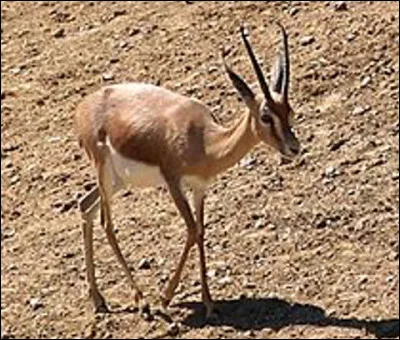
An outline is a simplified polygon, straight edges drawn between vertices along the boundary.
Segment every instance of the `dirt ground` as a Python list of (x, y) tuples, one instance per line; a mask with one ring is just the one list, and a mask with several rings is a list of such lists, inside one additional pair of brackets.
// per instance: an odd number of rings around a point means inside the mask
[[(360, 338), (399, 337), (399, 241), (398, 237), (399, 199), (399, 96), (399, 3), (394, 1), (332, 2), (291, 1), (157, 2), (86, 2), (1, 1), (1, 338)], [(302, 155), (294, 162), (284, 165), (276, 153), (259, 144), (244, 160), (220, 176), (209, 189), (206, 204), (206, 249), (210, 288), (218, 307), (219, 319), (206, 323), (201, 302), (197, 251), (192, 252), (169, 312), (174, 323), (158, 314), (151, 320), (143, 320), (134, 308), (132, 292), (98, 223), (95, 228), (95, 256), (98, 283), (110, 306), (111, 313), (94, 315), (87, 293), (81, 223), (76, 201), (96, 180), (88, 160), (78, 146), (72, 120), (74, 109), (82, 97), (108, 83), (139, 81), (157, 84), (204, 101), (223, 125), (239, 117), (244, 107), (222, 69), (219, 54), (223, 49), (231, 66), (252, 84), (257, 85), (238, 33), (239, 24), (245, 23), (254, 46), (268, 73), (280, 41), (277, 20), (284, 24), (289, 34), (292, 62), (291, 102), (296, 112), (295, 128), (303, 147)], [(114, 199), (113, 212), (120, 245), (154, 311), (160, 306), (159, 294), (176, 264), (184, 243), (185, 227), (165, 188), (123, 191)]]

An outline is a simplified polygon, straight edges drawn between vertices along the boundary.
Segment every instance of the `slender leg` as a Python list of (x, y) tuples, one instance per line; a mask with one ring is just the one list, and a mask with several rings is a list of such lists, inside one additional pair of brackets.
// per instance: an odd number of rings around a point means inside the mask
[(186, 242), (177, 267), (164, 292), (161, 297), (164, 308), (167, 307), (173, 296), (176, 288), (179, 283), (182, 271), (184, 267), (189, 252), (195, 242), (196, 234), (196, 226), (195, 221), (191, 212), (190, 207), (185, 197), (180, 188), (179, 180), (175, 179), (170, 179), (166, 177), (166, 179), (170, 193), (180, 213), (185, 221), (187, 228), (187, 235)]
[(99, 197), (99, 193), (96, 187), (83, 198), (79, 203), (79, 207), (82, 213), (84, 220), (83, 227), (84, 247), (87, 279), (89, 284), (89, 295), (91, 298), (96, 312), (107, 312), (107, 307), (104, 297), (100, 293), (97, 286), (95, 278), (95, 269), (93, 259), (93, 220), (96, 212), (98, 211), (100, 203)]
[(147, 312), (148, 310), (148, 305), (144, 302), (143, 298), (143, 294), (133, 278), (130, 270), (121, 251), (114, 233), (114, 229), (111, 216), (110, 201), (112, 193), (112, 187), (110, 179), (105, 172), (106, 170), (103, 166), (99, 166), (99, 191), (101, 199), (101, 204), (102, 222), (105, 229), (107, 238), (110, 245), (114, 253), (122, 267), (134, 292), (135, 303), (139, 306), (142, 311)]
[(202, 290), (202, 299), (204, 304), (206, 308), (206, 314), (208, 319), (211, 316), (214, 308), (207, 281), (207, 274), (204, 247), (204, 188), (195, 188), (193, 196), (196, 215), (197, 229), (197, 233), (196, 242), (199, 250), (200, 264), (200, 271)]

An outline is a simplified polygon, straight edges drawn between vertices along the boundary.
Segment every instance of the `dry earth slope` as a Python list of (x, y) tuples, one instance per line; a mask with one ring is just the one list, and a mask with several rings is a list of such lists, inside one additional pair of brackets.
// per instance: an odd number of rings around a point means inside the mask
[[(399, 3), (394, 1), (315, 2), (307, 1), (111, 2), (1, 1), (1, 8), (1, 333), (3, 338), (70, 338), (75, 337), (150, 338), (171, 336), (178, 338), (356, 338), (398, 337), (399, 297), (398, 253), (399, 109)], [(238, 26), (244, 22), (251, 33), (251, 39), (268, 72), (280, 40), (275, 21), (283, 22), (289, 32), (292, 55), (291, 100), (296, 111), (296, 129), (304, 149), (301, 158), (292, 164), (281, 164), (276, 154), (262, 146), (256, 147), (245, 160), (219, 177), (209, 190), (206, 204), (207, 240), (206, 246), (210, 287), (220, 311), (220, 320), (210, 324), (204, 323), (201, 305), (197, 255), (192, 253), (171, 308), (175, 328), (157, 315), (153, 321), (144, 320), (134, 311), (131, 291), (99, 227), (95, 228), (95, 254), (99, 284), (111, 305), (112, 313), (94, 315), (87, 294), (80, 218), (76, 208), (76, 198), (91, 186), (95, 179), (87, 159), (78, 147), (72, 125), (73, 110), (82, 97), (106, 83), (142, 81), (158, 84), (205, 101), (223, 125), (239, 116), (243, 106), (220, 68), (219, 51), (224, 49), (231, 64), (249, 81), (256, 82), (238, 34)], [(113, 209), (121, 247), (153, 307), (159, 305), (158, 295), (174, 267), (183, 246), (185, 228), (165, 189), (148, 189), (140, 191), (126, 191), (116, 197)]]

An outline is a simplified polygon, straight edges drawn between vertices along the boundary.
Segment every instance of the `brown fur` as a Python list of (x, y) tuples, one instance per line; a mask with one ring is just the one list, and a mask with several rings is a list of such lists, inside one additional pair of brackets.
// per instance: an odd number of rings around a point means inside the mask
[(145, 91), (137, 86), (133, 88), (121, 86), (104, 88), (86, 98), (79, 106), (76, 111), (75, 120), (80, 142), (88, 154), (97, 161), (100, 156), (99, 143), (104, 143), (107, 136), (115, 149), (125, 156), (151, 165), (155, 165), (181, 176), (186, 175), (196, 175), (205, 179), (209, 179), (235, 163), (260, 140), (252, 127), (253, 116), (249, 113), (245, 114), (229, 128), (223, 127), (214, 122), (208, 109), (200, 103), (196, 101), (160, 88), (151, 87), (149, 91)]

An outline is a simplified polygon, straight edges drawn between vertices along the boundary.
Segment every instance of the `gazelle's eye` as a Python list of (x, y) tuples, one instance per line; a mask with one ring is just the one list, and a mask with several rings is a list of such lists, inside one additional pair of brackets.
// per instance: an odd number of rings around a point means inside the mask
[(271, 125), (273, 124), (273, 120), (271, 116), (267, 114), (263, 114), (261, 117), (261, 121), (265, 124)]

